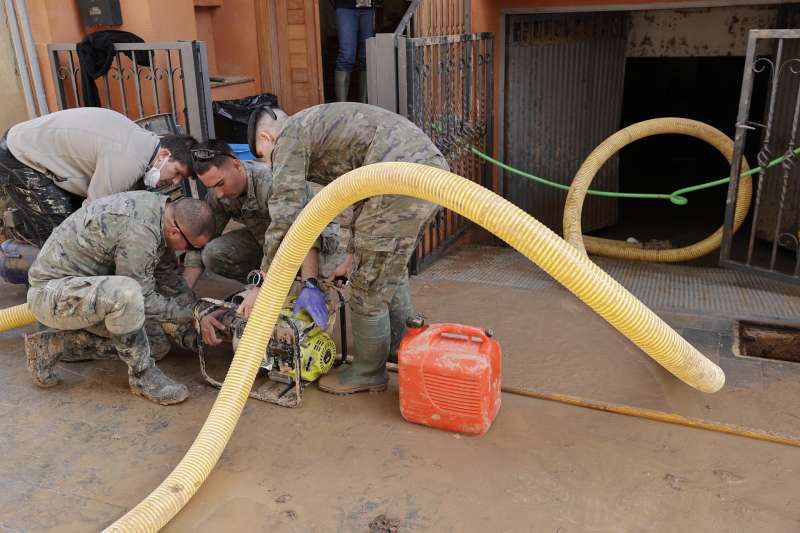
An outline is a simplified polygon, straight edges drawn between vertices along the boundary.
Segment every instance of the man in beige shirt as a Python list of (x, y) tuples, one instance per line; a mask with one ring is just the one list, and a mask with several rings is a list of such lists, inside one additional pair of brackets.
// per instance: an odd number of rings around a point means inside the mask
[(0, 189), (11, 207), (19, 210), (24, 239), (40, 246), (55, 227), (84, 202), (139, 188), (155, 189), (165, 185), (176, 184), (193, 174), (191, 151), (196, 142), (192, 137), (173, 135), (160, 138), (154, 133), (142, 128), (122, 114), (112, 110), (92, 107), (70, 109), (53, 113), (13, 126), (0, 141)]

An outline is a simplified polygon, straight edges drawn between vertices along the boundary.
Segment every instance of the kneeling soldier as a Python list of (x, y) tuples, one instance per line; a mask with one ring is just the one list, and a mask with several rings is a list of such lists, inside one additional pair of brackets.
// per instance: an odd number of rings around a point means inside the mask
[(188, 388), (163, 374), (155, 365), (151, 344), (168, 347), (163, 331), (168, 331), (178, 344), (191, 349), (197, 338), (191, 339), (194, 295), (178, 273), (174, 251), (201, 249), (214, 233), (213, 217), (207, 203), (185, 197), (170, 203), (164, 196), (149, 192), (130, 192), (113, 195), (93, 202), (78, 210), (57, 227), (46, 242), (29, 272), (30, 288), (26, 297), (32, 313), (49, 329), (26, 336), (26, 352), (33, 379), (39, 386), (49, 387), (59, 383), (54, 368), (60, 359), (77, 359), (75, 352), (85, 351), (106, 352), (113, 350), (128, 365), (129, 381), (132, 392), (162, 405), (180, 403), (188, 397)]

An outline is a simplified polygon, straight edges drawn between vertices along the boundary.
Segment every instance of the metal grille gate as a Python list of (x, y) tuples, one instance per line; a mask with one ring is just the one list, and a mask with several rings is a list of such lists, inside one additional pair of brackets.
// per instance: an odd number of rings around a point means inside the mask
[[(622, 110), (626, 50), (629, 22), (628, 13), (553, 13), (532, 15), (510, 14), (506, 19), (503, 95), (504, 102), (502, 159), (508, 164), (569, 186), (584, 159), (599, 143), (619, 129)], [(501, 189), (505, 197), (555, 231), (561, 232), (565, 197), (564, 191), (537, 184), (504, 171)], [(618, 220), (618, 201), (612, 198), (587, 197), (583, 212), (582, 227), (585, 232), (612, 225)], [(616, 153), (599, 171), (592, 184), (595, 189), (614, 191), (619, 190), (619, 157)]]
[[(734, 152), (731, 169), (720, 261), (722, 266), (743, 270), (754, 271), (770, 277), (800, 284), (800, 167), (796, 166), (798, 159), (798, 128), (800, 124), (800, 30), (750, 30), (736, 129)], [(751, 222), (742, 226), (743, 230), (749, 230), (745, 236), (734, 239), (732, 227), (739, 185), (739, 171), (748, 136), (757, 136), (758, 148), (757, 163), (764, 170), (754, 176), (754, 195), (751, 207)], [(764, 124), (752, 121), (751, 104), (754, 82), (763, 77), (768, 87)], [(779, 164), (766, 168), (770, 161), (782, 156), (786, 158)]]
[[(116, 110), (135, 120), (156, 114), (171, 114), (175, 124), (181, 125), (188, 133), (200, 140), (214, 138), (206, 44), (201, 41), (180, 41), (163, 43), (114, 44), (114, 59), (108, 72), (96, 81), (102, 107)], [(80, 67), (75, 43), (48, 44), (48, 51), (59, 110), (86, 105), (86, 97), (80, 88)]]
[[(446, 157), (453, 172), (491, 188), (491, 168), (471, 152), (473, 147), (487, 153), (492, 151), (493, 68), (493, 39), (490, 33), (470, 33), (470, 0), (414, 0), (394, 35), (397, 44), (398, 110), (421, 128), (433, 141)], [(448, 210), (441, 210), (433, 221), (424, 228), (420, 242), (410, 264), (411, 274), (418, 273), (464, 233), (471, 223), (459, 215)]]

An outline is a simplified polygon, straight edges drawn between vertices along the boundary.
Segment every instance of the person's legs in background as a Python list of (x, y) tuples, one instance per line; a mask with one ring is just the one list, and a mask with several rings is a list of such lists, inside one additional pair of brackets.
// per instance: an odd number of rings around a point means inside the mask
[(366, 66), (366, 39), (373, 37), (375, 34), (375, 12), (372, 7), (367, 9), (358, 9), (358, 43), (357, 66), (359, 81), (359, 86), (358, 101), (364, 103), (368, 103), (368, 88)]
[(336, 26), (339, 45), (335, 68), (335, 93), (337, 102), (347, 101), (349, 89), (351, 73), (355, 67), (356, 55), (358, 44), (358, 10), (346, 8), (336, 8)]

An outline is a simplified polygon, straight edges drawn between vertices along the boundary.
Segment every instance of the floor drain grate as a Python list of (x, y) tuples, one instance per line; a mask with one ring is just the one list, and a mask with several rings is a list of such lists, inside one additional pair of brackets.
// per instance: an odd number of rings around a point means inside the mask
[(800, 328), (796, 328), (762, 323), (739, 321), (736, 326), (738, 355), (743, 356), (800, 363)]

